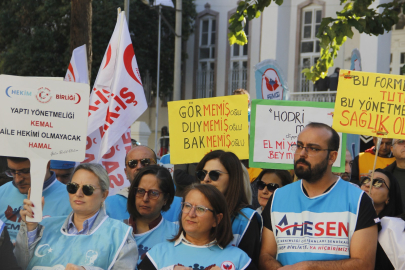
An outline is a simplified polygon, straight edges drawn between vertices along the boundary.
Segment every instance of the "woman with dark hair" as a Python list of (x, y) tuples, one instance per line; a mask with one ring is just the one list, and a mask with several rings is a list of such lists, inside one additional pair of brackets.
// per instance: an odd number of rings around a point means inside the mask
[(231, 270), (256, 269), (245, 252), (231, 245), (229, 245), (233, 237), (231, 230), (232, 225), (224, 196), (215, 188), (211, 186), (197, 184), (190, 187), (185, 193), (183, 198), (182, 209), (178, 233), (170, 242), (163, 242), (155, 246), (147, 253), (145, 258), (137, 268), (143, 270), (170, 269), (174, 270), (187, 269), (227, 269)]
[(258, 201), (261, 206), (255, 210), (261, 214), (262, 210), (266, 205), (270, 197), (276, 189), (292, 183), (292, 178), (289, 172), (285, 170), (265, 169), (259, 175), (255, 181), (258, 192)]
[(208, 184), (217, 188), (225, 197), (232, 222), (232, 231), (234, 236), (232, 244), (246, 252), (257, 267), (260, 253), (260, 238), (262, 222), (260, 214), (248, 207), (248, 200), (244, 190), (243, 177), (243, 172), (240, 160), (234, 153), (217, 150), (208, 153), (199, 163), (196, 168), (196, 175), (202, 184)]
[(360, 186), (362, 190), (366, 192), (372, 199), (374, 203), (374, 207), (378, 216), (380, 219), (385, 216), (396, 216), (403, 213), (402, 201), (399, 184), (396, 178), (389, 172), (382, 169), (376, 169), (374, 173), (373, 185), (372, 189), (371, 194), (369, 193), (371, 181), (371, 177), (367, 176), (362, 178), (360, 182)]
[(178, 227), (176, 224), (166, 220), (162, 217), (161, 212), (168, 211), (173, 200), (175, 191), (173, 181), (170, 173), (166, 168), (156, 165), (152, 165), (142, 169), (136, 174), (135, 178), (130, 187), (128, 196), (127, 209), (130, 215), (129, 224), (133, 229), (133, 234), (138, 246), (138, 265), (148, 251), (157, 244), (171, 238), (176, 234)]
[[(374, 173), (374, 178), (372, 182), (371, 177), (367, 176), (362, 178), (360, 182), (362, 190), (366, 192), (372, 199), (374, 203), (374, 207), (379, 218), (388, 217), (394, 217), (403, 213), (402, 201), (399, 184), (393, 174), (382, 169), (376, 169)], [(390, 269), (394, 269), (380, 244), (378, 242), (377, 250), (375, 270), (382, 269), (386, 270)], [(372, 188), (371, 193), (369, 193), (371, 183), (372, 183)], [(381, 229), (381, 225), (379, 225), (379, 232)]]

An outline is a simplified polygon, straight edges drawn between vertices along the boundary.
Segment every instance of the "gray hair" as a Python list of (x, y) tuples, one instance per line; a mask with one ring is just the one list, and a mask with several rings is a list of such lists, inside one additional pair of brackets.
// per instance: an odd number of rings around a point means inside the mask
[(82, 169), (93, 173), (98, 177), (100, 188), (102, 192), (109, 190), (109, 186), (110, 182), (107, 171), (106, 170), (102, 165), (95, 163), (82, 163), (76, 167), (72, 174), (73, 176), (78, 170)]

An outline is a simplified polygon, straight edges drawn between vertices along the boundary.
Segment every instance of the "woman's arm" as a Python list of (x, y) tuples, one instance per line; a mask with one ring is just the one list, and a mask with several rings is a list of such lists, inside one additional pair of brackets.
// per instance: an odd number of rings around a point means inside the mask
[(31, 259), (34, 255), (35, 248), (42, 237), (44, 227), (42, 225), (38, 224), (37, 229), (37, 236), (33, 243), (29, 246), (28, 245), (28, 233), (27, 224), (23, 221), (21, 221), (20, 225), (20, 229), (16, 239), (16, 245), (14, 251), (15, 256), (19, 265), (22, 269), (26, 269)]
[(122, 269), (125, 270), (129, 269), (132, 270), (136, 269), (136, 266), (138, 258), (138, 251), (136, 243), (131, 233), (129, 233), (125, 243), (121, 250), (120, 251), (116, 261), (115, 262), (112, 268), (112, 270), (118, 270)]

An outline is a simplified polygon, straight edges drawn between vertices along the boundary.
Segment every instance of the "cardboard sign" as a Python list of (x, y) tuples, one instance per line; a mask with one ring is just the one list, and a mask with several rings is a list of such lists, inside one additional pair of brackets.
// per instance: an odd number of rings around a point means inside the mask
[(171, 155), (170, 159), (172, 164), (181, 164), (199, 162), (209, 151), (219, 150), (230, 151), (234, 153), (241, 159), (248, 159), (248, 100), (246, 95), (236, 95), (230, 96), (169, 102), (168, 106)]
[[(251, 130), (250, 145), (250, 153), (249, 166), (256, 168), (293, 169), (294, 157), (294, 146), (297, 141), (298, 135), (305, 126), (311, 122), (319, 122), (332, 126), (333, 103), (313, 102), (289, 101), (257, 100), (252, 100), (252, 106)], [(346, 140), (346, 134), (339, 134), (341, 139), (339, 153), (332, 169), (335, 172), (344, 172), (345, 162)]]
[(338, 89), (335, 104), (333, 127), (337, 131), (363, 135), (391, 138), (403, 139), (405, 135), (405, 83), (404, 76), (363, 72), (356, 71), (340, 70)]
[(34, 219), (28, 219), (37, 222), (42, 220), (42, 211), (41, 204), (42, 190), (47, 164), (50, 159), (72, 161), (81, 161), (85, 158), (88, 108), (89, 100), (89, 86), (85, 84), (35, 78), (0, 75), (0, 81), (0, 124), (0, 154), (4, 156), (26, 157), (30, 159), (31, 165), (31, 199), (36, 206), (33, 210), (36, 214)]

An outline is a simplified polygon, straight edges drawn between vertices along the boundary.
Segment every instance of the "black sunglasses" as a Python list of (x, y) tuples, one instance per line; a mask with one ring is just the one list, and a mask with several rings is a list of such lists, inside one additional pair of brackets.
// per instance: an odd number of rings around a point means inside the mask
[(128, 161), (127, 166), (128, 164), (128, 167), (132, 168), (132, 169), (136, 167), (137, 167), (139, 161), (141, 164), (141, 165), (145, 167), (146, 166), (150, 165), (152, 161), (155, 163), (157, 162), (153, 159), (147, 158), (143, 158), (145, 159), (141, 159), (139, 160), (135, 159)]
[(263, 190), (266, 186), (269, 191), (273, 191), (274, 192), (278, 187), (279, 189), (279, 185), (274, 183), (271, 183), (267, 184), (264, 182), (260, 180), (258, 180), (257, 183), (257, 187), (259, 190)]
[[(384, 179), (379, 178), (375, 178), (372, 183), (375, 188), (380, 188), (384, 182), (384, 184), (385, 184), (388, 190), (389, 190), (389, 188), (386, 183)], [(361, 185), (364, 185), (370, 183), (371, 179), (370, 177), (366, 176), (361, 178)]]
[(219, 178), (221, 174), (229, 174), (218, 170), (213, 170), (209, 172), (208, 172), (204, 170), (201, 170), (196, 172), (196, 176), (198, 180), (203, 181), (208, 173), (209, 178), (213, 181), (217, 181)]
[[(101, 188), (97, 188), (91, 185), (83, 185), (82, 187), (82, 191), (84, 195), (89, 196), (91, 196), (94, 192), (96, 189), (100, 189)], [(66, 185), (67, 191), (71, 194), (76, 194), (80, 186), (79, 184), (75, 183), (69, 183)]]

